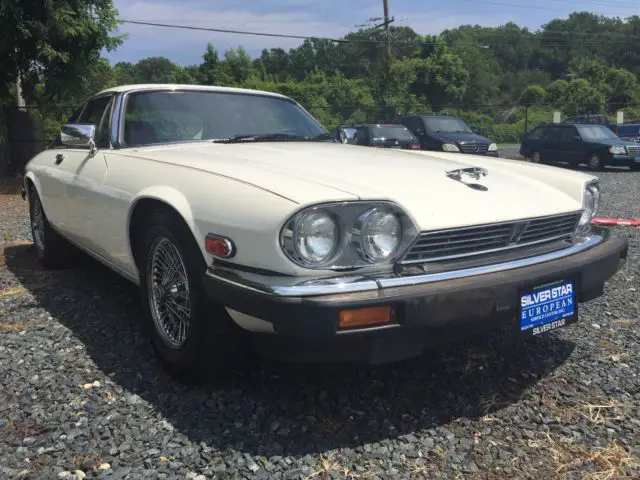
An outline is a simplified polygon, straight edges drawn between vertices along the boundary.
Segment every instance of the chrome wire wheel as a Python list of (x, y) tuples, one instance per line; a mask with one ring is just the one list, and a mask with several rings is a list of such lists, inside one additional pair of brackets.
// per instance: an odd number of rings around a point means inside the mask
[(531, 161), (534, 163), (541, 163), (541, 159), (540, 154), (539, 152), (534, 152), (532, 156)]
[(39, 197), (34, 195), (33, 205), (31, 213), (31, 222), (32, 234), (35, 246), (40, 251), (44, 251), (45, 239), (45, 222), (43, 209)]
[(599, 157), (597, 154), (593, 154), (593, 155), (589, 157), (588, 164), (589, 169), (593, 170), (597, 170), (601, 167), (601, 162)]
[(152, 243), (149, 254), (149, 266), (147, 274), (147, 283), (148, 297), (151, 314), (154, 324), (163, 341), (170, 347), (177, 350), (184, 346), (187, 340), (191, 322), (191, 306), (189, 280), (184, 260), (177, 247), (172, 241), (165, 237), (159, 237)]

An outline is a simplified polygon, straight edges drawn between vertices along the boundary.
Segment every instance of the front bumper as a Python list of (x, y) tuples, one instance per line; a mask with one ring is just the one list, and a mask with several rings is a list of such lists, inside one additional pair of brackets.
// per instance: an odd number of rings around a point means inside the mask
[[(333, 343), (361, 337), (368, 340), (380, 338), (398, 338), (406, 356), (413, 348), (415, 354), (421, 352), (427, 338), (442, 343), (441, 333), (448, 329), (467, 330), (467, 326), (484, 330), (506, 325), (517, 316), (520, 290), (560, 279), (570, 278), (575, 281), (578, 302), (588, 301), (601, 295), (605, 282), (622, 267), (627, 256), (628, 240), (610, 236), (606, 230), (596, 228), (590, 236), (564, 249), (531, 257), (478, 267), (437, 273), (401, 276), (392, 274), (376, 277), (350, 275), (303, 281), (299, 278), (276, 276), (217, 266), (211, 266), (205, 274), (204, 285), (209, 298), (231, 309), (271, 323), (275, 332), (288, 343)], [(382, 326), (363, 328), (340, 329), (337, 324), (341, 310), (390, 305), (393, 312), (393, 321)]]
[(609, 164), (613, 166), (633, 166), (637, 165), (640, 166), (640, 156), (626, 155), (611, 155), (611, 160), (610, 158)]

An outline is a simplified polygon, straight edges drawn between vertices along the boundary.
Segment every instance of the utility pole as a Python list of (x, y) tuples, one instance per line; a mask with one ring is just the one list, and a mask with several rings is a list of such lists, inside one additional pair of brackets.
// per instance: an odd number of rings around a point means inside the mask
[(384, 23), (386, 35), (387, 49), (387, 55), (389, 61), (392, 55), (391, 42), (390, 24), (393, 20), (389, 20), (389, 13), (388, 0), (383, 0), (384, 16)]
[(25, 102), (24, 98), (22, 94), (22, 86), (21, 77), (19, 73), (15, 84), (16, 90), (15, 101), (18, 109), (21, 110), (25, 109)]

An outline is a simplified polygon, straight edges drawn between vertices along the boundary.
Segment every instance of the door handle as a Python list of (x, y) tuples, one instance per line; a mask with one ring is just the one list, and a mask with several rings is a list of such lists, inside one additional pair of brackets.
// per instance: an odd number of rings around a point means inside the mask
[(55, 164), (57, 165), (61, 163), (64, 159), (65, 158), (63, 154), (60, 153), (56, 155), (55, 160)]

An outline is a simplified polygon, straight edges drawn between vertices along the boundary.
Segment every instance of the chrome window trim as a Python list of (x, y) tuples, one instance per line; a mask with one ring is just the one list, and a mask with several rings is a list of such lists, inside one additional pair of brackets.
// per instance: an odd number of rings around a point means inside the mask
[(217, 280), (244, 290), (271, 296), (284, 297), (305, 297), (354, 293), (388, 288), (412, 286), (494, 273), (531, 266), (567, 257), (590, 249), (606, 241), (608, 235), (606, 231), (602, 233), (594, 233), (566, 248), (531, 257), (476, 267), (435, 273), (398, 275), (390, 272), (383, 274), (366, 276), (360, 275), (347, 275), (310, 278), (262, 275), (238, 270), (231, 267), (210, 266), (207, 270), (206, 275)]

